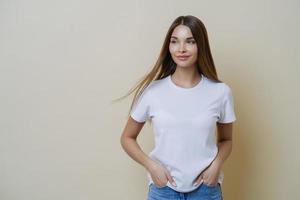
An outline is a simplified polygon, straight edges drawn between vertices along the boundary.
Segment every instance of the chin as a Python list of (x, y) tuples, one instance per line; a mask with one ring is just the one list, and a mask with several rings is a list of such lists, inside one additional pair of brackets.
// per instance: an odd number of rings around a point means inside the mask
[(192, 65), (192, 63), (188, 62), (182, 62), (178, 61), (180, 62), (176, 62), (177, 66), (184, 67), (188, 67)]
[(178, 62), (177, 67), (187, 68), (193, 65), (190, 64), (185, 64), (183, 65), (179, 63)]

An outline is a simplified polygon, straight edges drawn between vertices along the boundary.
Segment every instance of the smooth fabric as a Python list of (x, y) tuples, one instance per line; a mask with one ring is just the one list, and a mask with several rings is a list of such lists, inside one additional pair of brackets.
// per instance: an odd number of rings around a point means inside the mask
[[(200, 173), (208, 167), (215, 158), (218, 152), (218, 148), (216, 142), (216, 122), (225, 123), (230, 123), (236, 120), (231, 89), (227, 84), (214, 82), (201, 74), (201, 80), (193, 87), (189, 88), (185, 88), (178, 86), (174, 83), (170, 75), (162, 79), (152, 81), (135, 103), (131, 113), (131, 117), (138, 122), (145, 122), (148, 118), (152, 121), (155, 143), (154, 149), (149, 153), (149, 157), (158, 163), (164, 166), (168, 169), (176, 183), (178, 187), (174, 187), (170, 182), (167, 182), (167, 186), (179, 192), (187, 192), (195, 190), (198, 187), (193, 185), (193, 183)], [(224, 174), (222, 169), (218, 178), (218, 182), (222, 184)], [(148, 184), (154, 183), (148, 171), (147, 176), (149, 181)]]

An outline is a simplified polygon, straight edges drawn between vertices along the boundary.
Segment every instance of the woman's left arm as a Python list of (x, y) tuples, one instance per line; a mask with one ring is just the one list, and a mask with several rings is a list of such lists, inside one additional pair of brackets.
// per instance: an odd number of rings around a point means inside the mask
[(225, 124), (219, 123), (217, 121), (217, 139), (218, 153), (214, 161), (213, 161), (215, 165), (217, 165), (220, 170), (222, 166), (225, 161), (229, 156), (232, 150), (232, 139), (233, 123), (223, 123)]
[(232, 148), (232, 135), (233, 123), (227, 123), (221, 124), (223, 123), (217, 123), (218, 135), (217, 139), (218, 153), (216, 157), (210, 165), (195, 179), (194, 184), (197, 185), (202, 183), (203, 182), (208, 185), (213, 185), (217, 184), (220, 171), (224, 162), (229, 156), (231, 152)]

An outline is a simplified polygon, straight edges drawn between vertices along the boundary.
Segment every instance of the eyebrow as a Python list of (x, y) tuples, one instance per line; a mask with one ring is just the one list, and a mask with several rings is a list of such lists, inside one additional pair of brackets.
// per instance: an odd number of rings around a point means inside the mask
[[(171, 36), (171, 38), (179, 39), (176, 37), (176, 36)], [(185, 38), (188, 39), (195, 39), (192, 37), (187, 37), (189, 38)]]

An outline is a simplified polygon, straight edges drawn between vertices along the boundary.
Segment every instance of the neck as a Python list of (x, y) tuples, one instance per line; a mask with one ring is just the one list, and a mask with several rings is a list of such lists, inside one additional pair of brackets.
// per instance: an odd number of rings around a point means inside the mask
[(196, 68), (197, 67), (179, 67), (177, 66), (175, 71), (172, 75), (171, 77), (174, 82), (178, 85), (185, 87), (192, 87), (198, 83), (200, 81), (201, 77)]

